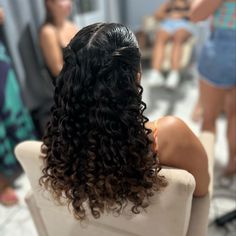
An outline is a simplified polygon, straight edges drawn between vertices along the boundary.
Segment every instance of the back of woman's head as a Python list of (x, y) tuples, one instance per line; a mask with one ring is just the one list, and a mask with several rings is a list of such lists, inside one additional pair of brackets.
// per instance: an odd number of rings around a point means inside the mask
[(108, 24), (98, 23), (86, 27), (79, 31), (69, 44), (64, 53), (64, 66), (56, 82), (54, 99), (55, 103), (52, 109), (52, 116), (47, 128), (42, 149), (44, 162), (43, 176), (40, 180), (41, 184), (52, 193), (55, 199), (59, 201), (64, 197), (73, 210), (75, 217), (79, 219), (85, 219), (87, 215), (84, 204), (88, 204), (94, 217), (98, 218), (105, 210), (120, 214), (123, 208), (130, 202), (134, 213), (139, 213), (141, 209), (148, 205), (148, 198), (164, 185), (164, 179), (157, 174), (159, 168), (156, 157), (151, 148), (152, 143), (148, 137), (150, 131), (144, 127), (147, 120), (143, 114), (146, 105), (141, 101), (142, 89), (136, 76), (140, 71), (140, 54), (134, 34), (125, 26), (112, 23)]

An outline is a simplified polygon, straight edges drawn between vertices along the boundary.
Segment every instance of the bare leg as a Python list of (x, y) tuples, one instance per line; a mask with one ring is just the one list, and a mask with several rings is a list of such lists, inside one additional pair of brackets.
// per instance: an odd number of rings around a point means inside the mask
[(225, 174), (228, 175), (235, 174), (236, 172), (236, 86), (235, 88), (229, 91), (229, 93), (227, 93), (225, 103), (225, 109), (227, 116), (227, 135), (228, 141), (229, 155), (229, 159), (228, 163), (226, 167)]
[(199, 89), (198, 99), (194, 107), (194, 109), (192, 113), (191, 117), (193, 121), (197, 122), (201, 120), (203, 115), (203, 111), (201, 97), (202, 83), (203, 83), (201, 79), (199, 79), (198, 89)]
[(167, 42), (170, 38), (171, 36), (166, 31), (162, 30), (161, 30), (157, 33), (156, 38), (153, 52), (152, 61), (152, 68), (155, 69), (160, 70), (161, 68), (164, 56), (165, 46)]
[(182, 47), (183, 43), (192, 35), (189, 32), (183, 29), (177, 30), (173, 37), (173, 41), (172, 58), (171, 60), (172, 64), (172, 70), (179, 70), (180, 68), (180, 64), (182, 56)]
[(202, 81), (202, 91), (201, 95), (203, 110), (203, 117), (202, 130), (210, 131), (211, 132), (215, 133), (216, 129), (216, 120), (222, 110), (222, 109), (224, 102), (225, 97), (227, 90), (223, 89), (217, 88), (209, 84), (204, 81)]

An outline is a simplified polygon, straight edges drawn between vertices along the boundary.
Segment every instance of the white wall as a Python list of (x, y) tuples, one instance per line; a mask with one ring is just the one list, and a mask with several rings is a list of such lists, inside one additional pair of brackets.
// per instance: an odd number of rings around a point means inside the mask
[(133, 30), (137, 30), (141, 26), (143, 17), (146, 15), (150, 15), (154, 13), (155, 11), (165, 0), (126, 0), (126, 7), (127, 7), (126, 11), (127, 17), (126, 22), (129, 27)]

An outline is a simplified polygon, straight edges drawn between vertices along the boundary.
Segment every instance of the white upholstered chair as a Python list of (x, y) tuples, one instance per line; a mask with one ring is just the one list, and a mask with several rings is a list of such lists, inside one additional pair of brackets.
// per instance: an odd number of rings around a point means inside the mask
[(156, 194), (152, 200), (152, 204), (148, 207), (146, 211), (136, 215), (125, 213), (117, 217), (105, 214), (100, 219), (96, 220), (91, 217), (89, 221), (85, 224), (75, 220), (72, 215), (68, 210), (66, 206), (61, 206), (55, 205), (48, 194), (41, 189), (38, 183), (41, 172), (41, 168), (42, 164), (39, 158), (40, 152), (41, 142), (33, 141), (28, 141), (21, 143), (16, 147), (15, 152), (17, 158), (21, 164), (31, 184), (32, 189), (25, 198), (38, 232), (39, 236), (142, 236), (146, 235), (159, 236), (207, 236), (208, 217), (210, 198), (212, 191), (213, 146), (214, 140), (213, 134), (205, 132), (200, 135), (200, 139), (204, 146), (207, 152), (209, 160), (209, 169), (211, 177), (211, 183), (209, 189), (209, 194), (202, 198), (194, 198), (193, 193), (195, 186), (195, 182), (194, 178), (191, 174), (184, 170), (165, 167), (161, 170), (161, 174), (167, 178), (169, 185), (161, 192)]

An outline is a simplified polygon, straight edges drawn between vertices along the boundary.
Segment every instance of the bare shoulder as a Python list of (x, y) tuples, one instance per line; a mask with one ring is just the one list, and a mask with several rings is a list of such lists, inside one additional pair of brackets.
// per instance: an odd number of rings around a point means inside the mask
[(167, 116), (163, 117), (158, 119), (159, 120), (150, 121), (147, 123), (146, 124), (146, 128), (151, 129), (152, 131), (157, 128), (159, 134), (161, 133), (162, 138), (163, 136), (163, 135), (168, 138), (171, 135), (173, 135), (173, 131), (174, 132), (179, 135), (184, 131), (189, 128), (188, 127), (182, 120), (176, 117), (172, 116)]
[(165, 156), (168, 160), (172, 155), (178, 157), (176, 156), (181, 156), (181, 159), (182, 158), (189, 155), (193, 152), (194, 152), (198, 153), (199, 152), (203, 153), (204, 151), (202, 146), (199, 140), (196, 136), (187, 125), (185, 122), (180, 119), (176, 117), (171, 116), (167, 116), (162, 118), (157, 121), (158, 140), (159, 151), (161, 156), (162, 155), (165, 159)]
[(166, 116), (161, 118), (156, 122), (158, 131), (160, 137), (169, 139), (170, 137), (172, 141), (177, 141), (181, 139), (183, 141), (190, 136), (192, 136), (192, 132), (186, 124), (185, 122), (178, 118), (173, 116)]
[(42, 27), (40, 31), (40, 36), (41, 40), (43, 37), (43, 39), (47, 38), (45, 39), (52, 38), (56, 38), (56, 31), (55, 27), (49, 24), (47, 24), (43, 26)]
[(204, 196), (208, 191), (209, 178), (208, 167), (208, 162), (207, 155), (200, 141), (187, 125), (181, 119), (174, 117), (168, 116), (170, 117), (163, 117), (157, 121), (157, 136), (159, 159), (161, 164), (186, 170), (192, 174), (195, 178), (196, 182), (196, 188), (194, 192), (195, 196)]
[(72, 32), (77, 33), (79, 29), (76, 25), (76, 24), (70, 21), (68, 21), (66, 22), (68, 29)]

